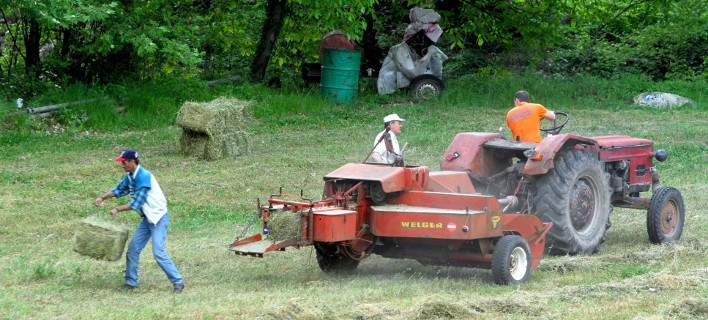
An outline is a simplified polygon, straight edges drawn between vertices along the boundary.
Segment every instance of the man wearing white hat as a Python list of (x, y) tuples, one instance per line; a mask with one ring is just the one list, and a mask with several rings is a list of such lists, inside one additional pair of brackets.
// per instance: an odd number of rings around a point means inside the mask
[(374, 149), (371, 155), (372, 162), (376, 163), (393, 164), (402, 163), (403, 160), (397, 137), (401, 132), (405, 120), (401, 118), (396, 114), (389, 114), (383, 118), (384, 126), (384, 130), (377, 135), (374, 141)]

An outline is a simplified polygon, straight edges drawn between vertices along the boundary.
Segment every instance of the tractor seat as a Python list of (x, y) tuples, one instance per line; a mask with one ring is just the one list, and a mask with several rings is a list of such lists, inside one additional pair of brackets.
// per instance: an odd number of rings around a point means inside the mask
[(537, 144), (533, 143), (511, 141), (504, 139), (495, 139), (485, 142), (483, 145), (484, 148), (502, 157), (516, 157), (520, 159), (526, 159), (525, 153), (529, 150), (534, 150)]
[(532, 149), (536, 147), (536, 143), (519, 142), (511, 141), (504, 139), (496, 139), (485, 142), (483, 145), (485, 148), (492, 149), (497, 149), (517, 151), (521, 151), (521, 152)]

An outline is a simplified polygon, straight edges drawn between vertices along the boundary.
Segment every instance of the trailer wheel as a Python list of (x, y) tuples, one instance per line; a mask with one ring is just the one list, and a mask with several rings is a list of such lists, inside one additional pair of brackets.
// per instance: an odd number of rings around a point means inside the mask
[(678, 240), (681, 236), (685, 219), (685, 208), (683, 199), (681, 194), (676, 188), (661, 186), (653, 193), (649, 209), (647, 211), (647, 229), (650, 242), (655, 244), (668, 243)]
[(428, 100), (439, 97), (444, 87), (444, 85), (442, 81), (433, 75), (429, 74), (423, 74), (413, 79), (409, 87), (411, 97), (418, 100)]
[(535, 191), (533, 198), (533, 212), (545, 222), (552, 222), (553, 226), (548, 235), (547, 246), (551, 254), (591, 254), (597, 252), (609, 227), (610, 200), (609, 176), (605, 171), (602, 163), (595, 153), (569, 149), (558, 153), (555, 159), (553, 168), (546, 174), (537, 178), (534, 183)]
[(492, 262), (492, 272), (495, 283), (503, 285), (515, 285), (527, 283), (531, 272), (531, 256), (529, 247), (527, 243), (522, 237), (515, 235), (506, 235), (501, 238), (494, 247)]
[(357, 268), (359, 261), (351, 258), (338, 246), (333, 244), (315, 243), (316, 257), (320, 269), (324, 272), (349, 272), (353, 271)]

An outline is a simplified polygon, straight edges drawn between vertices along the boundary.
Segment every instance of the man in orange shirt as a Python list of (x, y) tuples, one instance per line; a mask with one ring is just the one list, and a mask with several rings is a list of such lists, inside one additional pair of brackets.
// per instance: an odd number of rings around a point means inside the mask
[(542, 119), (555, 120), (555, 113), (547, 109), (543, 106), (539, 104), (529, 103), (529, 93), (526, 91), (519, 91), (515, 93), (514, 101), (515, 107), (508, 112), (506, 118), (507, 126), (511, 129), (512, 135), (514, 141), (538, 143), (542, 140), (540, 132), (540, 123)]

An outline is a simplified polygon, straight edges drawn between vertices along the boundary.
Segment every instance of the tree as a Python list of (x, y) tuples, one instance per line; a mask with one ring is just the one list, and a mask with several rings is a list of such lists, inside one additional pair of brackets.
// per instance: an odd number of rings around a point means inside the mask
[(286, 0), (268, 0), (266, 10), (266, 18), (263, 27), (261, 36), (251, 68), (251, 79), (255, 81), (261, 81), (264, 79), (266, 70), (276, 43), (277, 39), (283, 24), (288, 8)]

